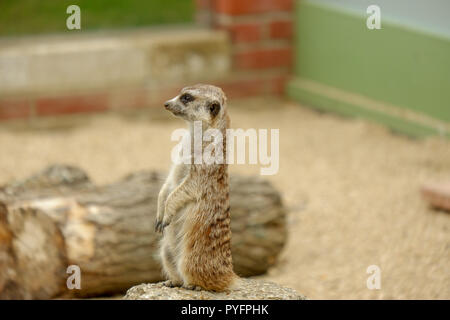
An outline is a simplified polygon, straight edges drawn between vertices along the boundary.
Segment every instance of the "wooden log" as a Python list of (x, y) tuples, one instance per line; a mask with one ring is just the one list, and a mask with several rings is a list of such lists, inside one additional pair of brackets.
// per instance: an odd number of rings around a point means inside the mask
[[(103, 186), (94, 186), (85, 173), (77, 168), (57, 165), (49, 168), (25, 180), (0, 188), (0, 299), (10, 298), (21, 299), (43, 299), (63, 296), (67, 297), (76, 296), (80, 297), (95, 296), (123, 292), (132, 286), (140, 283), (161, 281), (162, 277), (157, 252), (160, 236), (153, 231), (158, 193), (165, 177), (162, 173), (151, 171), (137, 172), (114, 184)], [(230, 200), (232, 211), (232, 252), (236, 274), (243, 276), (262, 274), (274, 263), (286, 240), (285, 210), (279, 194), (268, 181), (255, 177), (232, 176), (230, 180)], [(79, 266), (81, 273), (81, 289), (68, 290), (66, 281), (70, 275), (66, 271), (69, 265)]]

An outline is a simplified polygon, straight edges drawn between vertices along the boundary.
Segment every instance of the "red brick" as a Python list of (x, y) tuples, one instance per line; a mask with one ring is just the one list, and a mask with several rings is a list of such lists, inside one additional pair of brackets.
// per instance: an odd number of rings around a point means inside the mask
[(291, 11), (293, 7), (293, 0), (215, 0), (214, 6), (216, 12), (232, 15), (240, 15), (258, 13), (273, 11)]
[(260, 69), (276, 67), (290, 66), (292, 59), (292, 48), (274, 48), (272, 49), (258, 49), (240, 53), (235, 54), (234, 59), (234, 64), (237, 69)]
[(268, 80), (268, 82), (269, 92), (278, 95), (283, 95), (285, 92), (285, 87), (287, 82), (289, 78), (287, 75), (280, 75)]
[(4, 120), (22, 118), (26, 118), (31, 115), (31, 111), (30, 100), (27, 98), (2, 98), (0, 101), (0, 120)]
[(124, 89), (115, 91), (109, 95), (109, 108), (116, 109), (128, 109), (139, 108), (148, 106), (149, 103), (148, 98), (148, 91), (144, 88), (130, 88), (128, 89)]
[(231, 38), (234, 43), (251, 42), (255, 42), (261, 40), (261, 25), (257, 24), (234, 24), (236, 25), (224, 26), (220, 26), (219, 28), (229, 31)]
[(273, 38), (291, 38), (293, 33), (293, 25), (292, 21), (286, 20), (282, 21), (275, 21), (271, 23), (269, 27), (270, 31), (270, 37)]
[(91, 94), (87, 95), (68, 96), (54, 97), (47, 97), (36, 99), (36, 111), (37, 115), (51, 115), (75, 113), (90, 112), (103, 111), (108, 109), (108, 100), (106, 94)]

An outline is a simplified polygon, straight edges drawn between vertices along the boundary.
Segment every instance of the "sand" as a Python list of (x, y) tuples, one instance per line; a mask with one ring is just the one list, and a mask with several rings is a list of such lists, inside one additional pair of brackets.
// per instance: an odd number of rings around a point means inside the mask
[[(261, 278), (294, 288), (311, 299), (433, 299), (450, 299), (450, 213), (430, 210), (419, 194), (420, 184), (430, 181), (450, 180), (450, 141), (437, 137), (417, 140), (393, 133), (381, 126), (364, 120), (344, 118), (331, 114), (322, 114), (292, 102), (266, 98), (232, 101), (229, 109), (234, 128), (280, 128), (280, 168), (278, 174), (267, 176), (282, 193), (284, 201), (289, 210), (289, 239), (277, 265)], [(79, 166), (86, 170), (94, 182), (101, 184), (111, 182), (132, 171), (149, 168), (167, 170), (169, 166), (170, 152), (175, 143), (170, 141), (170, 135), (173, 130), (184, 126), (181, 120), (175, 119), (161, 109), (125, 114), (82, 115), (28, 122), (0, 123), (0, 184), (24, 177), (52, 163), (65, 163)], [(365, 270), (371, 265), (377, 265), (381, 271), (381, 290), (369, 290), (365, 284), (369, 275)], [(260, 165), (232, 165), (229, 170), (243, 174), (260, 174)]]

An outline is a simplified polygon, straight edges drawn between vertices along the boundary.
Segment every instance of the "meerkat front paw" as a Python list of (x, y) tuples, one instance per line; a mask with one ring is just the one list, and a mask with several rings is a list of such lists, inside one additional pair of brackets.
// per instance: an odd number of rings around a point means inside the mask
[(164, 228), (168, 226), (170, 224), (167, 221), (163, 220), (159, 220), (157, 219), (155, 223), (155, 231), (161, 233), (163, 232)]
[(155, 230), (158, 232), (162, 233), (167, 226), (171, 223), (171, 217), (166, 215), (162, 220), (158, 220), (158, 218), (155, 225)]
[(174, 287), (180, 287), (182, 286), (182, 282), (180, 281), (170, 280), (166, 280), (168, 281), (164, 281), (162, 284), (167, 287), (173, 288)]
[(155, 221), (155, 232), (160, 232), (162, 231), (161, 227), (163, 216), (164, 215), (161, 215), (159, 211), (158, 211)]
[(182, 287), (188, 290), (200, 291), (204, 289), (203, 288), (197, 285), (189, 284), (184, 284)]

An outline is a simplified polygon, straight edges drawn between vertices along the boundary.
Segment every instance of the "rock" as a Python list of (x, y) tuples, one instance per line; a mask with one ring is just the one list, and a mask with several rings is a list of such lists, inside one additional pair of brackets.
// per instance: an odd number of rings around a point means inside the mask
[(239, 283), (236, 288), (227, 293), (225, 292), (195, 291), (182, 288), (170, 288), (163, 285), (162, 282), (157, 283), (143, 284), (135, 286), (129, 289), (124, 297), (125, 300), (306, 300), (306, 297), (301, 295), (294, 290), (286, 287), (281, 286), (275, 283), (267, 281), (252, 279), (241, 278)]
[(422, 195), (429, 203), (433, 208), (449, 211), (450, 213), (450, 181), (445, 182), (437, 183), (430, 183), (423, 185), (421, 189)]

